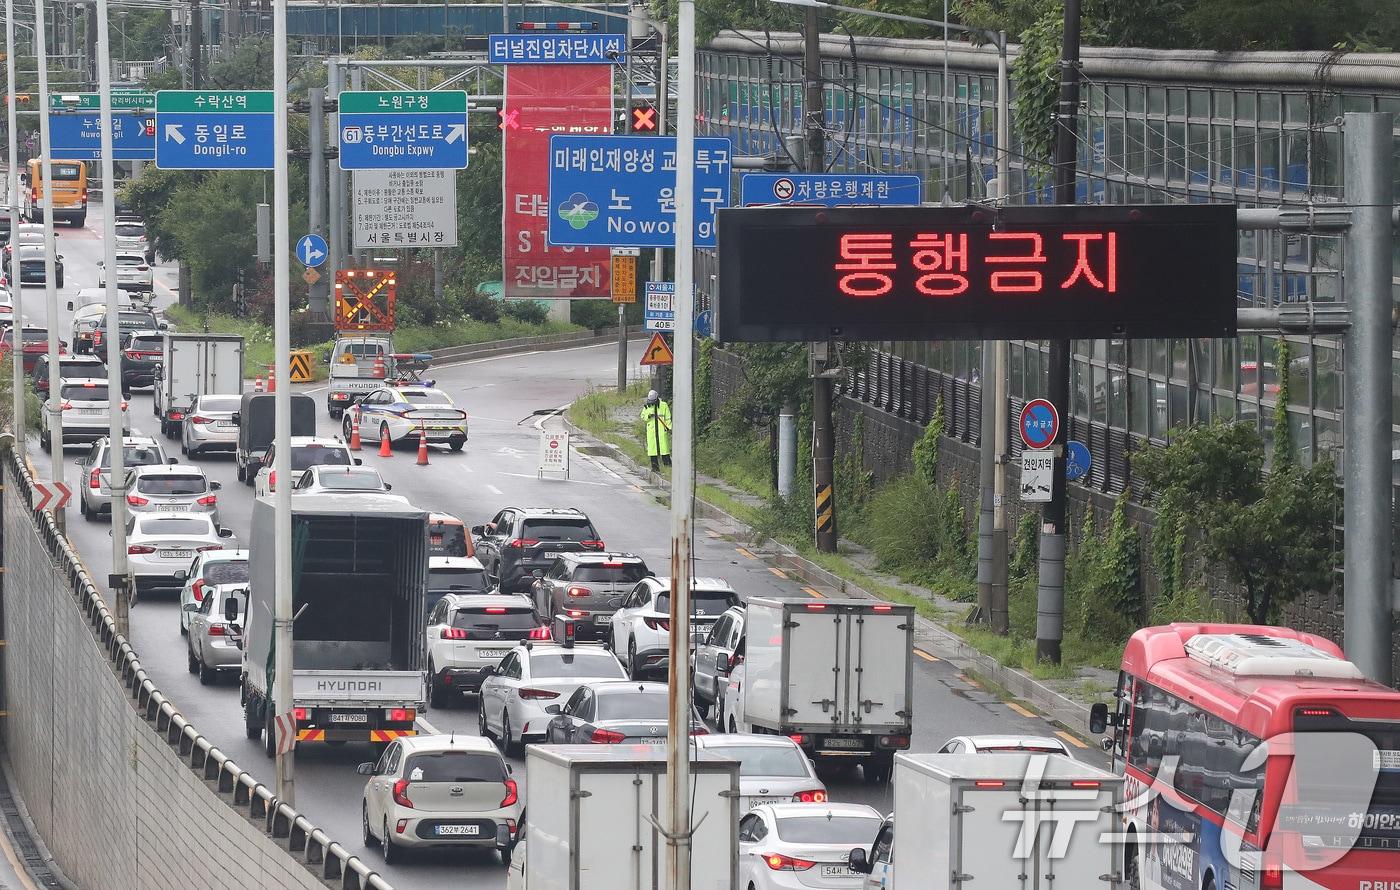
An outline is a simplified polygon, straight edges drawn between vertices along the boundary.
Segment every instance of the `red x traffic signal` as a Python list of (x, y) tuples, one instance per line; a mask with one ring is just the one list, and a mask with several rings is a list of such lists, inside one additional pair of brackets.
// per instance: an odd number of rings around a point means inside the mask
[(658, 132), (657, 109), (647, 102), (631, 106), (631, 131), (635, 134), (654, 134)]

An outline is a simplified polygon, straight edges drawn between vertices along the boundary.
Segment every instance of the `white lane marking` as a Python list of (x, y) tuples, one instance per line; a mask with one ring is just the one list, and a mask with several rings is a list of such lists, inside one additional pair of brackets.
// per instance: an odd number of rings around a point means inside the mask
[(488, 483), (484, 486), (490, 493), (497, 496), (501, 496), (503, 493), (500, 489)]
[[(568, 478), (559, 478), (549, 477), (546, 481), (572, 483), (608, 487), (613, 487), (613, 483), (607, 482), (599, 482)], [(531, 479), (543, 479), (537, 474), (524, 474), (504, 472), (500, 472), (495, 475), (501, 475)]]
[(465, 472), (468, 473), (474, 473), (474, 470), (469, 466), (464, 466), (460, 468)]

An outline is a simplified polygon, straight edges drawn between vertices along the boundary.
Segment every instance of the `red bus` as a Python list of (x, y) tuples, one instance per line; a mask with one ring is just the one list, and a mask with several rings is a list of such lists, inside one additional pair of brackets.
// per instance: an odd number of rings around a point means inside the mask
[(1125, 886), (1139, 890), (1400, 890), (1400, 693), (1369, 680), (1327, 639), (1284, 628), (1236, 625), (1178, 624), (1140, 629), (1126, 644), (1114, 706), (1094, 705), (1090, 728), (1096, 735), (1112, 730), (1105, 743), (1127, 780), (1123, 818)]

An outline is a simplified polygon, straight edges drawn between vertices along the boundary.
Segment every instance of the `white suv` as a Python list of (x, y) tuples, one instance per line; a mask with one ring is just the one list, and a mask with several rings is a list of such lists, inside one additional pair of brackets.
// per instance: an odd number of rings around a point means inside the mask
[[(664, 673), (669, 664), (670, 628), (670, 598), (669, 579), (649, 577), (637, 583), (614, 614), (611, 623), (611, 646), (628, 670), (632, 679), (640, 679), (644, 674), (654, 671)], [(738, 595), (728, 582), (717, 578), (694, 578), (691, 590), (691, 648), (708, 637), (713, 624), (727, 610), (740, 604)]]
[[(153, 291), (153, 270), (143, 253), (130, 253), (122, 252), (116, 254), (116, 284), (118, 289), (149, 293)], [(103, 262), (98, 262), (98, 288), (105, 288), (107, 271)]]
[[(346, 466), (359, 465), (362, 461), (353, 457), (344, 443), (335, 438), (304, 436), (292, 436), (290, 440), (290, 460), (293, 473), (292, 484), (298, 479), (304, 471), (314, 466)], [(255, 496), (267, 495), (275, 489), (276, 481), (274, 470), (275, 445), (270, 445), (266, 452), (254, 481)]]
[[(60, 420), (64, 448), (72, 444), (86, 444), (107, 436), (109, 429), (109, 415), (110, 405), (107, 379), (65, 379), (60, 381), (58, 397), (61, 403)], [(41, 413), (40, 443), (45, 452), (51, 451), (52, 439), (50, 425), (50, 412), (46, 410)], [(121, 400), (123, 434), (130, 433), (130, 419), (127, 410), (127, 401)]]
[(485, 669), (495, 666), (510, 653), (519, 640), (550, 641), (550, 628), (541, 624), (528, 600), (522, 596), (475, 593), (448, 593), (438, 600), (427, 619), (426, 646), (429, 658), (430, 706), (446, 710), (461, 693), (477, 693), (486, 676)]

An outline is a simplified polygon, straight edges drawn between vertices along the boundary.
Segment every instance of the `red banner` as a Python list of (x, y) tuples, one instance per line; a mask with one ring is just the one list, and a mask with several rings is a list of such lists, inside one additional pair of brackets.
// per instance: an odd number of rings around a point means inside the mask
[(611, 134), (613, 130), (613, 65), (507, 65), (503, 116), (503, 270), (504, 296), (511, 298), (538, 298), (553, 299), (610, 297), (610, 252), (607, 248), (551, 247), (547, 241), (548, 219), (552, 210), (549, 199), (549, 139), (554, 133)]

